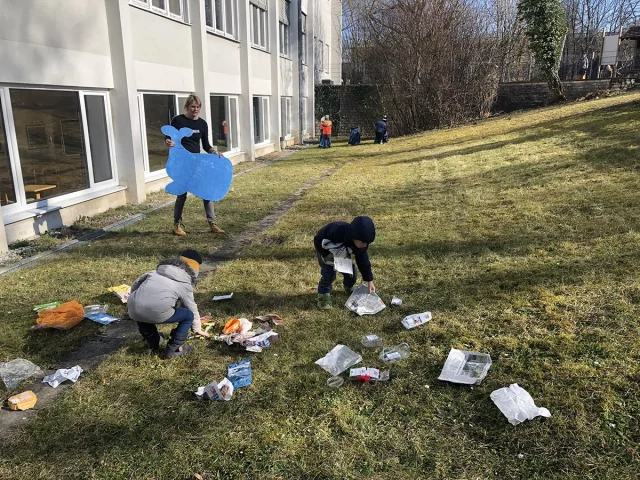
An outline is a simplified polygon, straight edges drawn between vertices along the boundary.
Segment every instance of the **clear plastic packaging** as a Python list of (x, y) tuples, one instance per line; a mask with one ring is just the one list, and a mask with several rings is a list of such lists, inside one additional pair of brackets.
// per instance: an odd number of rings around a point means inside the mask
[(84, 313), (85, 315), (96, 314), (106, 314), (108, 311), (109, 305), (105, 304), (103, 305), (91, 305), (84, 307)]
[(382, 360), (386, 365), (391, 364), (404, 359), (408, 358), (410, 354), (410, 346), (406, 343), (402, 343), (392, 347), (383, 349), (379, 356), (380, 360)]
[(327, 381), (327, 385), (331, 388), (338, 388), (342, 386), (344, 382), (343, 378), (339, 376), (331, 376)]
[(516, 425), (527, 420), (531, 420), (538, 416), (551, 417), (549, 410), (543, 407), (537, 407), (531, 395), (517, 384), (512, 384), (509, 386), (493, 391), (490, 396), (494, 403), (507, 418), (512, 425)]
[(44, 374), (38, 366), (31, 362), (21, 358), (19, 358), (5, 363), (0, 363), (0, 375), (7, 389), (12, 389), (18, 386), (23, 381), (33, 376), (40, 376)]
[(324, 357), (314, 362), (335, 377), (352, 366), (362, 361), (362, 356), (353, 351), (344, 345), (337, 345)]
[(383, 343), (381, 338), (374, 334), (368, 334), (364, 336), (363, 335), (361, 342), (364, 347), (371, 348), (378, 348), (383, 346)]

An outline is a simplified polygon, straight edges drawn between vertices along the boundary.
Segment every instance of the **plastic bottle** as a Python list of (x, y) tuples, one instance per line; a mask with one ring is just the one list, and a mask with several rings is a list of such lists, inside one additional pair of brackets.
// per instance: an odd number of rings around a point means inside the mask
[(334, 377), (330, 377), (327, 381), (327, 385), (332, 388), (338, 388), (343, 385), (344, 381), (343, 377), (337, 376), (332, 376)]
[(394, 363), (400, 360), (406, 359), (410, 354), (410, 346), (406, 343), (402, 343), (392, 347), (383, 349), (379, 357), (385, 364), (389, 364)]

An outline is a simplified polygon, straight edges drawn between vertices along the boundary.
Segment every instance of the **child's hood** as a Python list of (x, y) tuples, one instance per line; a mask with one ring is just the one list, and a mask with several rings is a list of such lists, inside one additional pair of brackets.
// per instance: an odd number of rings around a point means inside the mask
[(159, 263), (156, 272), (160, 275), (181, 283), (187, 283), (195, 286), (197, 279), (197, 274), (185, 261), (175, 258), (170, 258), (164, 260)]
[(372, 243), (375, 239), (375, 227), (371, 218), (367, 216), (358, 216), (351, 222), (348, 234), (351, 240), (359, 240), (368, 244)]

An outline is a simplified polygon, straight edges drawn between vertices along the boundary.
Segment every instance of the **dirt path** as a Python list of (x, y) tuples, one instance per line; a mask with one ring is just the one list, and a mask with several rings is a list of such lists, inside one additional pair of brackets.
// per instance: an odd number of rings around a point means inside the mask
[[(337, 171), (348, 164), (344, 164), (327, 170), (318, 176), (306, 182), (269, 214), (258, 221), (250, 223), (244, 232), (229, 238), (222, 244), (215, 254), (205, 259), (200, 270), (200, 277), (212, 274), (219, 265), (237, 258), (243, 248), (251, 243), (256, 236), (273, 225), (283, 216), (304, 196), (307, 191), (327, 177), (334, 175)], [(127, 340), (137, 335), (137, 327), (133, 321), (122, 321), (111, 324), (104, 334), (89, 339), (59, 363), (59, 368), (70, 368), (78, 364), (86, 372), (95, 368), (111, 354), (120, 349)], [(11, 411), (3, 407), (0, 411), (0, 443), (8, 441), (15, 430), (26, 424), (28, 420), (37, 416), (38, 412), (46, 408), (68, 388), (72, 387), (74, 383), (66, 382), (54, 389), (39, 381), (25, 386), (23, 390), (32, 390), (38, 397), (36, 408), (22, 412)], [(238, 174), (241, 175), (257, 168), (263, 168), (274, 162), (269, 162)], [(69, 248), (79, 245), (81, 241), (75, 241)], [(130, 219), (122, 223), (130, 224), (135, 222)], [(61, 251), (59, 246), (53, 253)]]

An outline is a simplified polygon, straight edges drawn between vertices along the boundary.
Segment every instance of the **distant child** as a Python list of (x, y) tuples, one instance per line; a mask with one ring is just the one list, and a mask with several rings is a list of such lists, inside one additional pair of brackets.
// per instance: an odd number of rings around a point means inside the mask
[(322, 124), (322, 130), (324, 141), (324, 148), (331, 148), (332, 123), (332, 122), (327, 114)]
[[(129, 316), (137, 322), (138, 328), (150, 350), (157, 352), (163, 339), (158, 332), (156, 324), (178, 323), (172, 331), (163, 356), (168, 359), (184, 355), (193, 350), (193, 346), (184, 346), (190, 327), (197, 335), (210, 336), (202, 331), (199, 312), (193, 296), (193, 290), (203, 258), (194, 250), (185, 250), (179, 257), (162, 260), (155, 270), (141, 276), (133, 283), (127, 304)], [(176, 306), (179, 300), (182, 306)]]
[[(375, 238), (375, 226), (371, 218), (364, 216), (358, 216), (350, 224), (343, 221), (332, 222), (320, 229), (314, 238), (314, 244), (321, 269), (321, 277), (318, 287), (318, 297), (317, 304), (320, 309), (332, 309), (331, 295), (332, 287), (336, 277), (336, 272), (334, 268), (334, 256), (345, 256), (350, 259), (353, 253), (359, 271), (369, 287), (369, 292), (376, 292), (371, 267), (367, 252), (368, 246)], [(345, 293), (350, 294), (353, 290), (357, 277), (356, 267), (352, 265), (353, 272), (351, 275), (342, 273)]]

